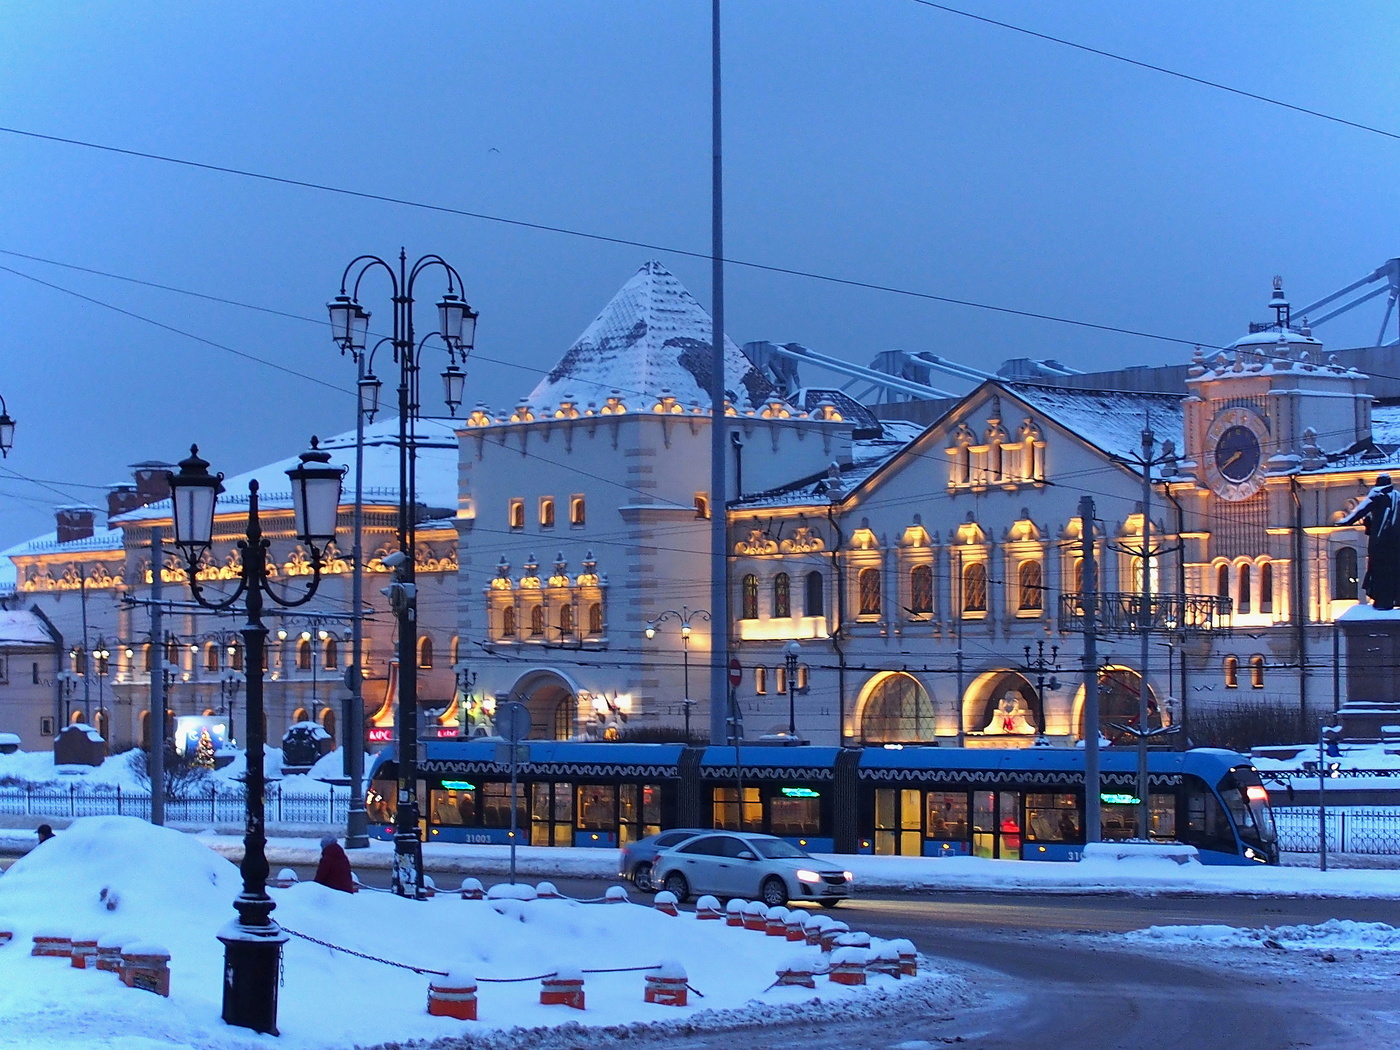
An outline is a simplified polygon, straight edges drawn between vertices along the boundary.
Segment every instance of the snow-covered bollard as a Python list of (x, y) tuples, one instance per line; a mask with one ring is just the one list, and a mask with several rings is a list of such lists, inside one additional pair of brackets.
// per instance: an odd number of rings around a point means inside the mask
[(767, 936), (786, 937), (787, 930), (786, 926), (789, 910), (782, 906), (776, 906), (768, 909), (766, 919), (765, 931)]
[(822, 933), (834, 920), (821, 914), (808, 917), (804, 928), (806, 944), (810, 946), (820, 946)]
[(767, 908), (761, 902), (751, 901), (744, 905), (742, 910), (743, 920), (743, 926), (746, 930), (765, 931), (767, 922)]
[(618, 886), (611, 886), (605, 892), (604, 899), (604, 903), (609, 904), (620, 904), (629, 903), (629, 898), (625, 888)]
[(790, 942), (806, 942), (805, 924), (808, 919), (803, 911), (796, 909), (790, 909), (785, 924), (785, 932), (786, 940)]
[(115, 973), (120, 973), (120, 969), (122, 949), (122, 941), (114, 935), (108, 935), (98, 939), (97, 945), (97, 955), (95, 965), (98, 970)]
[(733, 927), (742, 927), (744, 923), (744, 908), (750, 902), (736, 898), (727, 902), (725, 909), (726, 925)]
[(831, 954), (828, 974), (830, 982), (851, 986), (866, 985), (866, 965), (869, 954), (868, 949), (857, 947), (838, 947)]
[(656, 1004), (683, 1007), (688, 1004), (688, 980), (686, 972), (681, 964), (673, 960), (665, 960), (654, 971), (646, 974), (645, 979), (644, 1002)]
[(140, 943), (124, 947), (121, 952), (120, 977), (127, 987), (150, 991), (169, 998), (170, 990), (169, 951), (158, 945), (147, 943)]
[(436, 977), (430, 980), (427, 1005), (429, 1015), (450, 1017), (462, 1020), (477, 1020), (477, 981), (473, 976), (454, 971), (443, 977)]
[(917, 951), (911, 940), (900, 938), (890, 942), (891, 946), (896, 950), (900, 965), (901, 974), (905, 976), (916, 976), (918, 972), (917, 957)]
[(435, 882), (430, 875), (424, 874), (422, 877), (422, 899), (431, 899), (436, 896), (437, 890)]
[(276, 876), (267, 880), (267, 886), (273, 888), (288, 888), (298, 883), (299, 878), (295, 870), (288, 868), (284, 868), (279, 870)]
[(545, 881), (537, 884), (536, 889), (537, 899), (562, 899), (562, 895), (552, 882)]
[(898, 949), (891, 944), (887, 943), (879, 948), (871, 951), (867, 958), (866, 968), (869, 973), (880, 974), (898, 979), (902, 976), (902, 971)]
[(0, 947), (8, 944), (14, 939), (14, 924), (7, 918), (0, 918)]
[(820, 947), (825, 952), (829, 952), (835, 949), (837, 938), (850, 931), (848, 925), (840, 920), (830, 920), (828, 925), (823, 928), (820, 935)]
[(834, 947), (853, 947), (871, 949), (871, 939), (868, 933), (860, 931), (848, 931), (840, 934), (834, 942)]
[(555, 974), (542, 978), (540, 1001), (541, 1005), (561, 1005), (580, 1010), (585, 1010), (584, 976), (580, 970), (569, 968), (561, 968)]
[(815, 973), (820, 969), (820, 958), (816, 953), (798, 952), (793, 955), (780, 967), (775, 971), (777, 979), (775, 983), (779, 986), (796, 986), (815, 989)]
[(711, 895), (704, 895), (697, 900), (695, 914), (696, 918), (700, 920), (720, 920), (723, 916), (719, 900)]
[(71, 939), (70, 958), (72, 967), (82, 969), (95, 968), (97, 947), (97, 935), (76, 935)]
[(33, 934), (31, 956), (36, 957), (44, 957), (69, 958), (71, 954), (71, 940), (69, 936), (55, 931), (44, 930)]
[(679, 916), (677, 896), (669, 891), (662, 890), (654, 896), (654, 910), (670, 916)]
[(479, 879), (473, 877), (464, 879), (460, 888), (460, 895), (462, 900), (480, 900), (484, 899), (485, 893), (484, 888)]

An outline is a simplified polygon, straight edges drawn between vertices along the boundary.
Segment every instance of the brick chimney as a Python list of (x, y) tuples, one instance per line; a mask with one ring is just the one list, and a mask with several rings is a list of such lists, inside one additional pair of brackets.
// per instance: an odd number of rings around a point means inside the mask
[(145, 506), (170, 497), (170, 490), (166, 476), (167, 472), (174, 469), (174, 465), (163, 461), (145, 461), (131, 465), (135, 484), (135, 495), (136, 503), (130, 508)]
[(93, 537), (94, 533), (97, 508), (79, 505), (55, 507), (57, 539), (60, 544)]
[(107, 510), (109, 522), (112, 518), (141, 506), (135, 482), (121, 482), (109, 486), (107, 496)]

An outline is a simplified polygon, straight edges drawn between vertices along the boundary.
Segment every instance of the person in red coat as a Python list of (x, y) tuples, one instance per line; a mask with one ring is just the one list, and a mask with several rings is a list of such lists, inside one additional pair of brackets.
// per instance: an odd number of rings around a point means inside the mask
[(351, 865), (347, 855), (334, 836), (327, 836), (321, 840), (322, 853), (313, 881), (333, 889), (349, 893), (357, 892), (357, 887), (353, 878)]

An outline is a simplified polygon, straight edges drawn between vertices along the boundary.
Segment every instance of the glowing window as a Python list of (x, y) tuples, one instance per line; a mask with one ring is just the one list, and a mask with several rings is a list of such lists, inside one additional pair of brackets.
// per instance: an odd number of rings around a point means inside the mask
[(873, 567), (868, 567), (860, 570), (858, 577), (858, 615), (877, 616), (881, 613), (882, 597), (881, 569)]
[(909, 612), (915, 614), (931, 614), (933, 610), (933, 576), (931, 567), (927, 565), (917, 565), (912, 568), (909, 575), (910, 587), (910, 603)]
[(973, 562), (964, 566), (962, 573), (963, 593), (962, 607), (964, 612), (985, 612), (987, 608), (987, 584), (986, 565), (981, 562)]
[(774, 577), (773, 586), (773, 595), (772, 616), (776, 618), (789, 618), (791, 614), (791, 585), (789, 573), (781, 572)]

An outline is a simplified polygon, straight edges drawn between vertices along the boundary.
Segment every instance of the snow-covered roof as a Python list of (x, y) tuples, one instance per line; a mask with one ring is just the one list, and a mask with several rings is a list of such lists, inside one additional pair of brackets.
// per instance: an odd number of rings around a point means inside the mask
[(5, 647), (28, 646), (48, 647), (53, 645), (55, 640), (44, 620), (33, 612), (24, 610), (0, 610), (0, 645)]
[(1149, 424), (1159, 444), (1171, 440), (1180, 454), (1184, 447), (1184, 395), (1146, 392), (1104, 391), (1058, 387), (1028, 383), (999, 383), (1003, 387), (1049, 419), (1111, 456), (1127, 458), (1141, 455), (1141, 432)]
[(56, 530), (22, 542), (0, 552), (0, 557), (8, 557), (54, 553), (89, 553), (102, 551), (119, 552), (123, 550), (123, 534), (120, 528), (96, 529), (93, 536), (59, 543)]
[(731, 510), (800, 505), (830, 501), (834, 483), (840, 493), (849, 493), (897, 455), (926, 429), (922, 425), (905, 421), (881, 420), (878, 425), (881, 431), (881, 436), (852, 441), (850, 462), (836, 464), (836, 472), (827, 471), (796, 480), (788, 485), (749, 495), (730, 504)]
[[(437, 508), (455, 508), (457, 497), (458, 450), (455, 420), (423, 419), (417, 425), (417, 494), (420, 503)], [(398, 499), (399, 462), (398, 419), (394, 416), (364, 428), (364, 499), (367, 504), (396, 504)], [(224, 480), (224, 492), (220, 497), (220, 510), (247, 503), (248, 483), (256, 478), (261, 484), (259, 496), (261, 506), (269, 510), (291, 507), (291, 494), (285, 472), (298, 464), (298, 454), (272, 462)], [(320, 441), (320, 449), (332, 452), (332, 462), (348, 467), (343, 485), (342, 503), (353, 502), (355, 479), (355, 434), (353, 430)], [(166, 499), (128, 512), (112, 520), (117, 524), (170, 517), (170, 501)]]
[[(709, 385), (713, 325), (710, 315), (660, 262), (647, 262), (628, 280), (526, 399), (532, 407), (556, 406), (565, 400), (602, 405), (616, 391), (624, 399), (657, 397), (666, 389), (682, 404), (710, 408)], [(729, 399), (737, 404), (744, 399), (756, 403), (772, 386), (735, 344), (725, 337), (725, 379)]]

